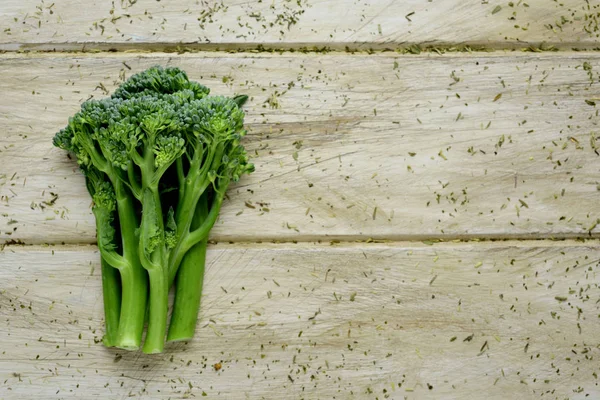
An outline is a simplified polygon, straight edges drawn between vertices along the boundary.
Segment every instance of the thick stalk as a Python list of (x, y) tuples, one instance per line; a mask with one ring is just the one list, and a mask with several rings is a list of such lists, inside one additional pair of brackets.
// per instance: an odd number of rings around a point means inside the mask
[(105, 334), (103, 340), (104, 345), (111, 348), (117, 344), (119, 321), (119, 317), (121, 305), (121, 287), (119, 275), (119, 271), (110, 265), (102, 257), (101, 262), (101, 268), (105, 322)]
[(143, 193), (142, 204), (142, 219), (140, 227), (140, 239), (138, 253), (142, 266), (147, 270), (156, 269), (161, 267), (161, 256), (164, 252), (164, 227), (162, 219), (162, 212), (158, 188), (153, 188), (145, 188)]
[(128, 350), (136, 350), (140, 348), (145, 318), (147, 291), (147, 274), (142, 270), (140, 274), (133, 268), (125, 268), (120, 270), (122, 293), (122, 301), (118, 336), (116, 346), (117, 347)]
[(121, 232), (123, 252), (123, 257), (129, 262), (129, 268), (120, 268), (122, 290), (121, 311), (119, 322), (119, 331), (116, 346), (128, 350), (134, 350), (140, 347), (144, 325), (148, 286), (147, 274), (140, 264), (138, 253), (138, 239), (135, 233), (138, 225), (133, 200), (122, 181), (114, 181)]
[[(143, 267), (147, 270), (155, 269), (161, 267), (161, 257), (164, 253), (164, 227), (160, 196), (158, 188), (160, 177), (155, 169), (155, 160), (151, 145), (144, 148), (143, 162), (140, 166), (142, 187), (142, 219), (140, 227), (140, 246), (138, 251), (139, 257)], [(159, 260), (158, 264), (155, 260)]]
[(163, 351), (165, 339), (168, 311), (168, 278), (166, 268), (156, 268), (148, 271), (150, 282), (150, 286), (149, 317), (147, 333), (142, 351), (147, 354), (159, 353)]
[(116, 346), (118, 334), (119, 318), (121, 303), (121, 289), (118, 268), (127, 268), (128, 264), (123, 257), (114, 250), (112, 241), (114, 238), (114, 230), (111, 225), (112, 221), (112, 212), (100, 206), (96, 205), (93, 208), (93, 212), (96, 218), (97, 242), (101, 257), (101, 270), (106, 330), (103, 340), (104, 344), (108, 347)]
[[(207, 238), (205, 238), (190, 249), (185, 255), (177, 272), (176, 290), (172, 315), (167, 338), (168, 341), (181, 341), (191, 339), (194, 335), (196, 327), (201, 298), (205, 265)], [(192, 221), (191, 228), (196, 229), (201, 226), (208, 214), (207, 203), (207, 196), (205, 193), (198, 202)]]
[(160, 235), (164, 235), (164, 229), (160, 199), (160, 195), (157, 187), (150, 187), (145, 190), (143, 202), (143, 216), (141, 228), (141, 247), (139, 251), (143, 266), (147, 269), (150, 283), (149, 315), (147, 333), (143, 348), (144, 352), (150, 354), (163, 352), (168, 314), (168, 269), (166, 264), (165, 249), (162, 239), (154, 248), (149, 247), (156, 238), (151, 236), (153, 231)]

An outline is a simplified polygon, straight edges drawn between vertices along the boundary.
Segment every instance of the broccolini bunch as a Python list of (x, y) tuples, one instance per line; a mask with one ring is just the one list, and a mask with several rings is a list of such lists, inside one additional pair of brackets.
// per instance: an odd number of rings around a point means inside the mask
[[(160, 353), (163, 349), (165, 340), (174, 341), (191, 339), (194, 335), (201, 294), (208, 234), (215, 222), (229, 184), (254, 169), (240, 141), (244, 135), (242, 105), (247, 99), (246, 95), (233, 98), (209, 95), (209, 88), (189, 80), (185, 72), (177, 68), (164, 68), (157, 66), (132, 76), (118, 88), (110, 98), (86, 101), (79, 112), (69, 119), (68, 126), (56, 134), (53, 141), (54, 145), (75, 154), (93, 200), (93, 212), (96, 218), (98, 246), (102, 257), (102, 278), (106, 327), (104, 345), (133, 350), (140, 348), (145, 322), (149, 325), (142, 350), (147, 353)], [(175, 283), (175, 300), (168, 330), (168, 292)]]

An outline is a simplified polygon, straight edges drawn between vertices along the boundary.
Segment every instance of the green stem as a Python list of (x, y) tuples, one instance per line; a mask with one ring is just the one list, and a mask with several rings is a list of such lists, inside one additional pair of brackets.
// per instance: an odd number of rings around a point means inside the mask
[(97, 241), (97, 245), (100, 251), (102, 257), (108, 264), (115, 268), (119, 269), (128, 267), (128, 263), (126, 259), (117, 253), (114, 247), (114, 230), (112, 227), (112, 212), (104, 208), (95, 205), (92, 210), (96, 220)]
[(164, 235), (164, 228), (159, 191), (155, 185), (144, 189), (143, 199), (142, 222), (141, 226), (139, 256), (143, 266), (148, 272), (150, 287), (149, 312), (147, 333), (143, 348), (144, 353), (150, 354), (163, 352), (168, 314), (168, 269), (165, 258), (164, 238), (156, 238), (155, 234)]
[(176, 168), (179, 187), (179, 203), (180, 205), (184, 196), (184, 187), (185, 177), (183, 163), (182, 157), (179, 157), (176, 161)]
[(133, 194), (136, 199), (140, 200), (141, 198), (141, 186), (136, 177), (134, 168), (135, 164), (131, 161), (129, 161), (127, 171), (127, 176), (130, 187)]
[[(128, 350), (136, 350), (140, 347), (143, 332), (147, 294), (147, 277), (144, 271), (131, 268), (120, 269), (122, 293), (122, 302), (118, 337), (116, 347)], [(142, 271), (142, 274), (137, 273)]]
[(143, 348), (143, 352), (147, 354), (159, 353), (163, 351), (164, 345), (168, 312), (168, 278), (166, 268), (156, 268), (148, 271), (150, 280), (150, 296), (149, 319), (147, 333)]
[(119, 331), (116, 346), (128, 350), (134, 350), (140, 348), (144, 324), (148, 288), (147, 275), (140, 263), (138, 253), (138, 238), (136, 234), (137, 224), (137, 218), (132, 198), (124, 184), (118, 180), (114, 182), (121, 232), (123, 252), (123, 256), (129, 263), (128, 267), (120, 269), (122, 290), (121, 311), (119, 322)]
[[(96, 203), (92, 209), (96, 219), (96, 225), (97, 241), (101, 256), (101, 271), (105, 320), (105, 334), (103, 338), (104, 345), (111, 348), (117, 344), (121, 303), (121, 286), (119, 274), (117, 268), (127, 264), (124, 258), (114, 250), (114, 242), (115, 231), (112, 225), (114, 212), (97, 204)], [(88, 174), (86, 177), (86, 183), (89, 193), (93, 197), (100, 183), (105, 178), (93, 170), (88, 170)]]
[[(167, 341), (179, 341), (191, 339), (194, 335), (196, 327), (201, 298), (204, 274), (207, 242), (207, 238), (205, 238), (190, 249), (185, 255), (177, 272), (176, 290), (172, 316), (169, 328)], [(208, 213), (207, 206), (207, 196), (205, 193), (198, 202), (192, 221), (191, 228), (196, 229), (201, 225), (206, 218)]]
[[(201, 225), (192, 231), (187, 230), (181, 237), (177, 247), (171, 253), (169, 261), (169, 281), (171, 285), (173, 281), (184, 256), (192, 247), (201, 241), (208, 238), (209, 233), (217, 220), (222, 203), (225, 194), (224, 190), (220, 191), (215, 193), (216, 197), (213, 201), (211, 207), (206, 217), (202, 222)], [(221, 187), (226, 189), (228, 182)]]
[(191, 246), (191, 245), (186, 246), (185, 242), (189, 234), (191, 224), (195, 209), (201, 196), (205, 193), (210, 182), (207, 178), (209, 171), (217, 166), (218, 162), (221, 162), (223, 151), (223, 146), (219, 144), (214, 144), (207, 153), (207, 157), (201, 167), (200, 165), (202, 160), (195, 154), (194, 158), (191, 163), (190, 168), (183, 187), (185, 193), (183, 201), (180, 201), (176, 211), (177, 237), (177, 242), (174, 248), (170, 251), (168, 264), (169, 272), (169, 282), (172, 283), (174, 279), (182, 259)]
[(194, 190), (191, 186), (184, 185), (184, 189), (186, 193), (183, 199), (178, 205), (176, 213), (177, 237), (177, 241), (174, 247), (169, 253), (168, 267), (170, 279), (169, 283), (172, 283), (175, 273), (183, 255), (180, 251), (182, 245), (189, 232), (193, 217), (195, 208), (199, 202)]
[(105, 322), (105, 335), (103, 339), (104, 346), (111, 347), (116, 345), (117, 341), (119, 322), (119, 317), (121, 305), (121, 285), (118, 270), (109, 265), (102, 257), (101, 262), (101, 268)]
[[(158, 184), (159, 178), (156, 177), (154, 167), (154, 155), (150, 147), (145, 147), (143, 157), (144, 163), (140, 166), (142, 187), (142, 219), (140, 227), (140, 244), (138, 254), (143, 267), (147, 270), (158, 269), (162, 264), (154, 262), (164, 253), (164, 228), (160, 196), (158, 188)], [(161, 254), (154, 254), (159, 251)]]
[(162, 256), (164, 253), (164, 226), (159, 192), (157, 187), (153, 187), (144, 189), (142, 205), (142, 220), (140, 228), (140, 237), (139, 256), (142, 266), (147, 270), (157, 269), (162, 268)]
[[(92, 162), (97, 169), (108, 174), (108, 170), (111, 168), (109, 164), (103, 154), (96, 149), (95, 143), (91, 136), (90, 132), (82, 129), (76, 136), (80, 145), (85, 149), (89, 156)], [(78, 128), (72, 127), (72, 128), (76, 132)]]

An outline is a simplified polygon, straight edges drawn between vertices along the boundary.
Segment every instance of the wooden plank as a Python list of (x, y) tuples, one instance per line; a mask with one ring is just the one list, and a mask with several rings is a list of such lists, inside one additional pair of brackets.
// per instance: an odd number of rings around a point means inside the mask
[(537, 47), (544, 41), (546, 48), (593, 48), (598, 46), (600, 6), (593, 1), (567, 0), (550, 2), (543, 0), (508, 3), (503, 1), (457, 0), (438, 2), (417, 0), (397, 1), (368, 1), (338, 0), (317, 2), (306, 0), (273, 2), (205, 1), (187, 0), (155, 2), (122, 1), (88, 3), (84, 13), (78, 0), (54, 2), (43, 0), (3, 0), (0, 6), (0, 50), (28, 50), (135, 49), (148, 48), (157, 49), (174, 48), (179, 45), (194, 49), (246, 49), (261, 46), (278, 48), (329, 47), (334, 49), (357, 48), (409, 48), (416, 43), (425, 46), (469, 45), (490, 48), (510, 48)]
[(395, 57), (391, 55), (363, 56), (257, 56), (231, 55), (216, 57), (209, 53), (191, 56), (44, 56), (4, 57), (0, 62), (0, 72), (3, 77), (0, 113), (5, 135), (0, 141), (0, 197), (0, 239), (38, 243), (94, 243), (95, 232), (89, 197), (75, 163), (62, 151), (51, 147), (51, 138), (88, 96), (104, 97), (103, 89), (112, 90), (122, 77), (155, 64), (178, 65), (219, 94), (248, 93), (250, 97), (247, 120), (250, 133), (245, 141), (253, 156), (257, 171), (230, 190), (230, 197), (213, 232), (213, 240), (225, 241), (365, 239), (403, 239), (491, 237), (566, 237), (598, 235), (600, 164), (598, 153), (598, 76), (600, 56), (594, 53), (516, 56), (476, 55)]
[[(142, 395), (154, 398), (218, 397), (232, 399), (259, 398), (279, 399), (322, 398), (466, 399), (484, 391), (489, 399), (598, 398), (600, 306), (600, 247), (598, 243), (544, 242), (511, 242), (446, 244), (430, 246), (406, 243), (338, 246), (318, 245), (220, 245), (210, 247), (200, 324), (193, 342), (169, 346), (164, 354), (151, 356), (107, 349), (97, 342), (102, 334), (102, 309), (98, 257), (93, 247), (6, 248), (0, 254), (0, 280), (3, 284), (0, 299), (0, 377), (6, 398), (119, 398)], [(221, 363), (219, 372), (212, 366)]]

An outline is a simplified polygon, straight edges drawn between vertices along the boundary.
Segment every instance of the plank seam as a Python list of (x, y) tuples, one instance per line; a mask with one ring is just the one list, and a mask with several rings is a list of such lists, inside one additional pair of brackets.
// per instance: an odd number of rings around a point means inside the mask
[(190, 42), (182, 43), (160, 42), (133, 43), (83, 42), (71, 43), (6, 43), (0, 44), (0, 52), (73, 53), (83, 53), (154, 52), (183, 53), (206, 52), (226, 52), (230, 53), (245, 52), (268, 53), (299, 52), (305, 54), (318, 54), (334, 52), (370, 54), (384, 52), (395, 52), (401, 54), (435, 53), (439, 54), (460, 52), (473, 53), (485, 53), (501, 51), (544, 52), (585, 51), (600, 51), (598, 44), (589, 44), (577, 42), (532, 42), (464, 43), (457, 42), (453, 43), (446, 42), (432, 43), (409, 42), (392, 46), (388, 43), (357, 43), (353, 42), (325, 43), (290, 43), (282, 47), (280, 43), (196, 43)]
[[(591, 243), (594, 245), (600, 245), (600, 235), (593, 234), (591, 237), (582, 237), (578, 236), (557, 238), (545, 237), (530, 238), (524, 237), (488, 238), (475, 238), (477, 237), (458, 239), (448, 238), (442, 239), (438, 238), (432, 239), (378, 239), (350, 240), (341, 240), (328, 238), (327, 240), (316, 239), (310, 240), (257, 240), (253, 241), (247, 240), (223, 240), (219, 241), (209, 240), (210, 246), (233, 246), (260, 245), (269, 246), (273, 245), (278, 246), (290, 245), (299, 246), (309, 245), (326, 246), (371, 245), (393, 245), (404, 244), (412, 246), (417, 245), (422, 245), (427, 246), (449, 244), (455, 245), (458, 244), (498, 244), (502, 243), (508, 245), (515, 242), (522, 243), (527, 243), (528, 246), (534, 243), (563, 243), (567, 242), (578, 245), (587, 246)], [(28, 243), (18, 240), (10, 240), (0, 245), (0, 252), (10, 249), (21, 248), (36, 248), (75, 247), (90, 247), (97, 251), (98, 249), (96, 243), (71, 243), (67, 242), (53, 243)]]

